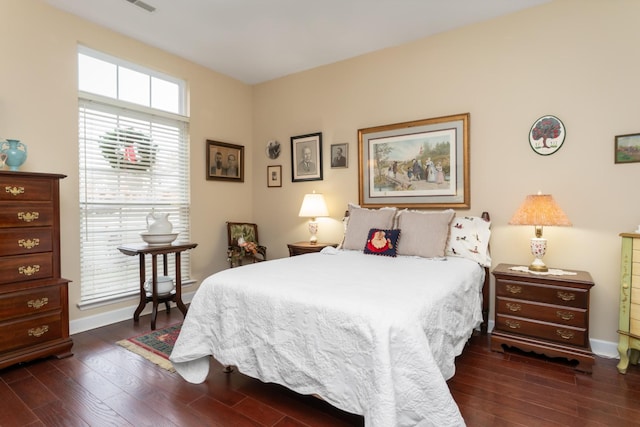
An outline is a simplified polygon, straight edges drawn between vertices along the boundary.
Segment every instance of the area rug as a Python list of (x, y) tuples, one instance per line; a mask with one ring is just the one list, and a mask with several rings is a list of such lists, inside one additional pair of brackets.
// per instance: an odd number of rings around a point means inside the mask
[(168, 371), (175, 372), (175, 370), (168, 359), (170, 355), (181, 329), (182, 323), (178, 323), (168, 327), (116, 342), (117, 344), (141, 356)]

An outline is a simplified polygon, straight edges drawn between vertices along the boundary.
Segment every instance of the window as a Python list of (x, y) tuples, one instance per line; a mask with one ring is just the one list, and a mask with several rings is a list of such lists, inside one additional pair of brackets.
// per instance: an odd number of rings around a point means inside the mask
[[(139, 258), (121, 254), (116, 247), (125, 244), (143, 243), (139, 234), (147, 229), (146, 216), (151, 212), (168, 213), (174, 232), (180, 232), (178, 239), (189, 240), (189, 167), (188, 120), (185, 116), (185, 83), (179, 80), (80, 46), (78, 54), (79, 98), (79, 125), (81, 264), (81, 308), (123, 297), (139, 294)], [(189, 251), (181, 256), (182, 281), (189, 282), (190, 260)], [(174, 274), (174, 263), (169, 262), (170, 275)], [(149, 271), (152, 257), (146, 257)]]

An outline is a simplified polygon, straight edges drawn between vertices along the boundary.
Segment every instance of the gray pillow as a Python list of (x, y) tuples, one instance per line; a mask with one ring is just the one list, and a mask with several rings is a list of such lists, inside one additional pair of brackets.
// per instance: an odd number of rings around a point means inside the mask
[(393, 208), (370, 209), (362, 208), (356, 205), (349, 204), (349, 214), (346, 228), (344, 241), (342, 245), (342, 249), (358, 250), (362, 251), (367, 240), (369, 230), (373, 228), (384, 229), (393, 229), (394, 219), (397, 209)]
[(397, 226), (401, 231), (402, 237), (398, 243), (398, 255), (407, 255), (418, 256), (427, 258), (442, 257), (445, 255), (445, 250), (450, 229), (450, 224), (455, 215), (455, 211), (448, 209), (448, 210), (436, 212), (430, 212), (403, 210), (398, 213)]

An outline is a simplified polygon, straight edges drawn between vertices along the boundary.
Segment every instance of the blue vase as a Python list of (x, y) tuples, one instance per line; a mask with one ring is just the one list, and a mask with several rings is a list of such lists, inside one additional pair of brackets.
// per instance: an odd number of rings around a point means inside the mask
[(5, 165), (9, 166), (9, 170), (13, 171), (17, 171), (20, 166), (24, 163), (27, 157), (27, 146), (23, 143), (18, 140), (9, 139), (2, 143), (0, 152), (6, 155)]

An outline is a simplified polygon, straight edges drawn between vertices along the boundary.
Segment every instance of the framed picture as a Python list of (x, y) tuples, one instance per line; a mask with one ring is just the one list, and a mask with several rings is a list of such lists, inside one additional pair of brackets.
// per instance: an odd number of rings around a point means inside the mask
[(274, 166), (267, 166), (267, 187), (282, 187), (282, 176), (281, 178), (282, 170), (282, 166), (278, 165)]
[(373, 127), (358, 130), (359, 204), (364, 207), (380, 207), (389, 206), (419, 208), (470, 208), (469, 119), (469, 113)]
[(615, 137), (615, 163), (631, 163), (640, 162), (640, 134), (628, 134)]
[(310, 134), (291, 137), (291, 146), (292, 182), (320, 180), (323, 180), (322, 161), (322, 134), (319, 132)]
[(240, 182), (244, 182), (244, 148), (243, 146), (210, 140), (206, 140), (206, 174), (207, 180), (216, 180)]
[(332, 144), (330, 148), (331, 148), (331, 168), (348, 168), (348, 143), (343, 143), (341, 144)]
[(553, 154), (561, 148), (565, 140), (566, 132), (564, 125), (556, 116), (546, 115), (536, 120), (532, 126), (529, 133), (529, 143), (534, 152), (544, 156)]

